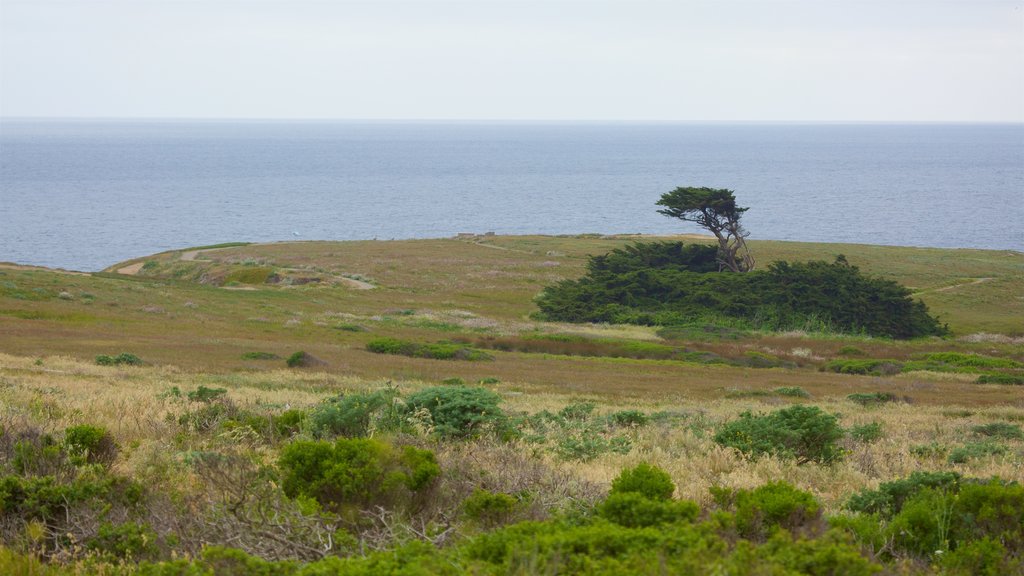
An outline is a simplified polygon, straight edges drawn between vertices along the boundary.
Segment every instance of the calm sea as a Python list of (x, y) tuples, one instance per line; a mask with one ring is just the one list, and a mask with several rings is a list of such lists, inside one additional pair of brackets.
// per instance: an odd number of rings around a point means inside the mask
[(752, 238), (1024, 250), (1024, 125), (657, 124), (357, 122), (15, 121), (0, 121), (0, 260), (93, 271), (125, 259), (174, 248), (231, 241), (445, 237), (461, 232), (532, 233), (659, 233), (700, 231), (656, 213), (655, 200), (678, 185), (733, 188), (741, 204), (751, 208), (744, 218)]

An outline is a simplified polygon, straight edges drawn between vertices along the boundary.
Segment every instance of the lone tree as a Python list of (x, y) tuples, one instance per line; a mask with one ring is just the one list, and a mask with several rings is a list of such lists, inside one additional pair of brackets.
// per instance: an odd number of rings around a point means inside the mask
[(745, 243), (745, 238), (750, 234), (740, 225), (740, 217), (749, 209), (737, 206), (732, 190), (725, 189), (715, 189), (704, 187), (680, 187), (663, 195), (656, 205), (665, 206), (659, 213), (686, 221), (694, 222), (712, 232), (718, 240), (719, 246), (717, 257), (721, 271), (727, 269), (736, 272), (746, 272), (754, 269), (755, 263)]

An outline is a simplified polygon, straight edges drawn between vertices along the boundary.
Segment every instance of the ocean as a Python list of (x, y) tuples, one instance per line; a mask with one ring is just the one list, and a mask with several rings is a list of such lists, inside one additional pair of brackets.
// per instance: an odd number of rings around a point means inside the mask
[(661, 194), (683, 185), (733, 189), (740, 205), (750, 207), (743, 220), (753, 239), (1024, 250), (1024, 124), (681, 124), (434, 122), (3, 120), (0, 126), (0, 260), (88, 271), (163, 250), (233, 241), (388, 239), (444, 237), (463, 232), (509, 234), (647, 233), (701, 232), (700, 228), (657, 214), (655, 203)]

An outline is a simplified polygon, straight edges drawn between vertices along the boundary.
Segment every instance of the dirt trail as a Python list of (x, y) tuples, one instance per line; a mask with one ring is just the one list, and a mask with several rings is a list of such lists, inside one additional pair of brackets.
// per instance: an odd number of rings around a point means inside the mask
[(968, 282), (964, 282), (939, 288), (924, 290), (914, 293), (914, 295), (926, 294), (927, 293), (946, 292), (965, 287), (984, 283), (996, 279), (992, 277), (983, 277), (974, 279)]

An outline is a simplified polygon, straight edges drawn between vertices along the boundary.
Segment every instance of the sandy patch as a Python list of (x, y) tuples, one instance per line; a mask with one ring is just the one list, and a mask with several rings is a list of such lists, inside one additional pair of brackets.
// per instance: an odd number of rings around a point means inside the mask
[(254, 291), (258, 288), (251, 286), (222, 286), (221, 288), (226, 290), (247, 291)]
[(345, 277), (337, 277), (337, 280), (350, 287), (359, 290), (370, 290), (375, 288), (375, 285), (371, 284), (367, 282)]
[(139, 262), (134, 264), (133, 264), (117, 269), (115, 273), (126, 275), (137, 275), (141, 270), (146, 262)]

